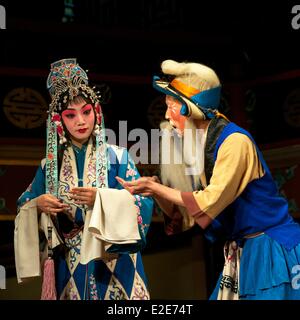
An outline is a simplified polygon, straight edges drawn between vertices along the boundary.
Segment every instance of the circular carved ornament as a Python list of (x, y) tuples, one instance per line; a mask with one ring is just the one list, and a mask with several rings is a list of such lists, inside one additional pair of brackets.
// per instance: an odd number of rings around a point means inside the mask
[(31, 129), (39, 127), (45, 124), (47, 117), (48, 104), (41, 94), (37, 91), (33, 89), (29, 88), (20, 87), (12, 90), (5, 96), (3, 104), (3, 109), (6, 116), (9, 121), (15, 126), (24, 129)]

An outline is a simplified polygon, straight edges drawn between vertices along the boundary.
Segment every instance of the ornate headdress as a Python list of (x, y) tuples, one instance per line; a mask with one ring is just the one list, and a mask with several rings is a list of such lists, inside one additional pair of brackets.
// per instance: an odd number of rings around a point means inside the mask
[(97, 134), (99, 130), (99, 125), (101, 121), (101, 115), (99, 101), (100, 96), (98, 96), (99, 92), (96, 92), (88, 86), (88, 79), (87, 74), (77, 63), (75, 58), (69, 59), (62, 59), (51, 64), (51, 69), (47, 79), (47, 90), (48, 88), (52, 100), (49, 109), (49, 113), (52, 117), (51, 120), (56, 123), (58, 134), (60, 138), (60, 144), (66, 143), (65, 133), (61, 121), (60, 113), (62, 110), (62, 106), (66, 104), (80, 94), (91, 100), (94, 106), (97, 121), (95, 128)]
[(96, 181), (97, 187), (102, 187), (107, 186), (107, 161), (104, 120), (99, 102), (100, 97), (99, 92), (95, 92), (94, 89), (89, 87), (87, 74), (77, 63), (75, 58), (69, 59), (62, 59), (51, 64), (51, 69), (47, 79), (47, 88), (51, 96), (51, 102), (49, 106), (49, 113), (47, 123), (46, 183), (46, 191), (57, 196), (58, 180), (57, 149), (57, 133), (61, 145), (67, 142), (60, 114), (63, 108), (77, 96), (82, 95), (90, 100), (93, 104), (96, 117), (96, 121), (93, 133), (96, 138), (95, 147), (96, 151)]

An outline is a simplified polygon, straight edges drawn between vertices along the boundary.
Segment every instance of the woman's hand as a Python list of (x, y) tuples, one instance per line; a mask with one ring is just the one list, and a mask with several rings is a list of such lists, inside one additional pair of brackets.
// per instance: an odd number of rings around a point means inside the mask
[(93, 207), (94, 205), (95, 200), (96, 196), (97, 188), (91, 187), (75, 187), (77, 188), (73, 188), (70, 192), (70, 197), (75, 200), (74, 203), (80, 205), (86, 205), (89, 207)]
[(58, 199), (54, 196), (50, 194), (44, 194), (38, 197), (37, 198), (37, 205), (38, 211), (39, 213), (44, 212), (44, 213), (56, 216), (58, 212), (62, 212), (69, 209), (69, 205), (63, 203)]
[(158, 177), (156, 176), (152, 176), (154, 177), (142, 177), (136, 180), (129, 181), (125, 181), (125, 180), (119, 177), (116, 177), (116, 180), (128, 191), (132, 194), (140, 194), (143, 196), (154, 196), (155, 186), (156, 183), (160, 183)]

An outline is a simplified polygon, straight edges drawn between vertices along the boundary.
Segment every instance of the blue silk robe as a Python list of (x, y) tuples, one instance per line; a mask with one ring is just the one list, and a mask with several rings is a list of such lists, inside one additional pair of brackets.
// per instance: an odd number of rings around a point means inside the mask
[[(77, 208), (75, 216), (72, 221), (66, 219), (64, 214), (57, 214), (57, 228), (65, 243), (62, 250), (56, 249), (54, 253), (57, 295), (59, 299), (91, 299), (95, 300), (102, 299), (109, 300), (132, 299), (150, 299), (149, 295), (140, 250), (144, 248), (146, 244), (146, 236), (151, 221), (153, 205), (153, 199), (136, 195), (136, 205), (139, 209), (137, 220), (138, 227), (141, 239), (137, 243), (131, 244), (113, 244), (108, 250), (108, 252), (117, 254), (117, 258), (110, 260), (92, 260), (88, 264), (84, 265), (80, 263), (80, 248), (85, 215), (82, 209)], [(134, 163), (126, 149), (115, 146), (108, 146), (109, 165), (108, 176), (108, 188), (122, 189), (122, 187), (114, 177), (118, 176), (128, 181), (136, 179), (140, 177)], [(19, 209), (25, 203), (45, 193), (45, 165), (40, 165), (33, 181), (25, 192), (18, 198), (18, 205)], [(78, 181), (78, 187), (82, 186), (87, 146), (83, 145), (81, 149), (73, 146), (76, 162)]]

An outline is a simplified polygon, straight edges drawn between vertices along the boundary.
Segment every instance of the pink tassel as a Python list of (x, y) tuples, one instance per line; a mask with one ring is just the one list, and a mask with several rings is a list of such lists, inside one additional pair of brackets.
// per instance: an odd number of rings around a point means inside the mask
[(54, 260), (50, 258), (49, 258), (45, 261), (44, 265), (43, 280), (42, 289), (41, 300), (56, 300), (57, 296), (55, 284), (55, 277), (54, 264)]

